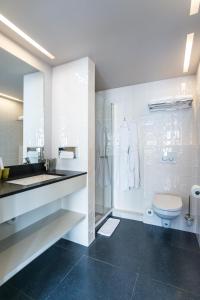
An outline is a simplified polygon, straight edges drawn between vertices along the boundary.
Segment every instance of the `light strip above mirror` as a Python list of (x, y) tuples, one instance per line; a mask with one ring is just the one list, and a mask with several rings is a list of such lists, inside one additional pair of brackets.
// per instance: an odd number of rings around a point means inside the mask
[(189, 71), (190, 62), (192, 50), (194, 37), (194, 33), (191, 33), (187, 34), (186, 44), (185, 53), (184, 63), (183, 72), (186, 73)]
[(4, 98), (5, 99), (19, 102), (23, 102), (23, 100), (9, 95), (5, 94), (0, 92), (0, 98)]
[(189, 16), (194, 15), (199, 13), (200, 1), (200, 0), (191, 0), (190, 14), (191, 15)]
[(20, 29), (14, 24), (1, 14), (0, 15), (0, 22), (1, 22), (12, 30), (25, 40), (34, 47), (48, 57), (48, 58), (53, 59), (56, 57), (50, 53), (40, 45), (24, 32)]

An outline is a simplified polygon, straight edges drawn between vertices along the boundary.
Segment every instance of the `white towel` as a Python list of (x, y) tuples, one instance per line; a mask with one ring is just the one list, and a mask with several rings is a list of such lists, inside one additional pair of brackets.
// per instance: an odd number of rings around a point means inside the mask
[(138, 139), (137, 127), (136, 123), (133, 122), (129, 124), (128, 125), (127, 121), (123, 121), (122, 125), (120, 126), (119, 139), (119, 185), (122, 191), (130, 190), (136, 188), (138, 188), (140, 184), (139, 163)]
[(62, 159), (74, 159), (74, 152), (70, 151), (61, 151), (59, 156), (61, 160)]
[(131, 151), (133, 151), (132, 156), (131, 154), (132, 161), (133, 159), (132, 167), (134, 171), (134, 188), (139, 188), (140, 184), (140, 167), (139, 152), (138, 135), (138, 131), (137, 124), (134, 122), (130, 122), (130, 137)]

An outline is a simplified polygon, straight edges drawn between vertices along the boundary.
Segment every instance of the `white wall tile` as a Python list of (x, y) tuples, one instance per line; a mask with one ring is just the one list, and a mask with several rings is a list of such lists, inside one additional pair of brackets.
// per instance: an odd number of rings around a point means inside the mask
[[(197, 122), (198, 142), (199, 147), (198, 148), (198, 157), (200, 157), (200, 117), (199, 119), (200, 111), (200, 63), (199, 65), (196, 78), (196, 88), (197, 100), (196, 117)], [(197, 219), (197, 235), (200, 245), (200, 201), (198, 200), (196, 201), (197, 209), (196, 217)], [(198, 165), (198, 177), (197, 184), (200, 185), (200, 165)]]
[[(52, 140), (52, 156), (58, 158), (57, 168), (60, 169), (80, 171), (86, 171), (88, 174), (88, 182), (86, 188), (76, 193), (69, 196), (62, 200), (62, 204), (63, 208), (70, 209), (86, 214), (86, 219), (82, 222), (65, 237), (74, 241), (88, 246), (93, 240), (95, 236), (95, 214), (94, 210), (95, 194), (95, 133), (95, 90), (94, 86), (95, 74), (95, 67), (92, 61), (88, 58), (84, 58), (79, 60), (53, 68), (52, 89), (52, 131), (53, 135)], [(78, 149), (78, 155), (77, 159), (59, 159), (58, 154), (58, 148), (64, 146), (76, 146)]]
[[(196, 134), (195, 103), (192, 110), (169, 112), (158, 112), (150, 113), (148, 110), (148, 103), (152, 101), (175, 96), (186, 95), (193, 95), (195, 99), (196, 80), (194, 75), (166, 80), (125, 87), (99, 92), (95, 95), (97, 99), (105, 99), (110, 103), (114, 103), (115, 109), (114, 139), (118, 135), (120, 126), (125, 116), (127, 122), (134, 121), (138, 124), (141, 171), (141, 187), (137, 190), (122, 192), (114, 179), (114, 208), (126, 211), (144, 213), (144, 222), (160, 225), (160, 220), (155, 216), (149, 219), (145, 216), (146, 208), (152, 207), (152, 200), (156, 192), (169, 192), (179, 194), (183, 197), (184, 207), (182, 214), (173, 224), (175, 228), (187, 230), (195, 230), (195, 226), (188, 229), (185, 225), (183, 215), (187, 209), (188, 197), (190, 191), (191, 185), (197, 181), (197, 168), (199, 163), (198, 154), (198, 150)], [(176, 153), (176, 164), (161, 164), (162, 153), (166, 148), (171, 151)], [(115, 144), (114, 170), (118, 168), (117, 145)]]

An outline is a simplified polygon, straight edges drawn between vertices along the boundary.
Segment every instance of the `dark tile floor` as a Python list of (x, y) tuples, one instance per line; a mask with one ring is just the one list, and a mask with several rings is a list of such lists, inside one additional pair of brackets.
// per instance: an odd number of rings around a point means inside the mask
[(139, 222), (122, 219), (117, 229), (109, 239), (99, 235), (89, 249), (79, 245), (62, 239), (16, 275), (0, 288), (0, 300), (44, 300), (99, 300), (97, 299), (108, 300), (195, 300), (200, 299), (200, 252), (196, 238), (194, 234), (147, 225)]

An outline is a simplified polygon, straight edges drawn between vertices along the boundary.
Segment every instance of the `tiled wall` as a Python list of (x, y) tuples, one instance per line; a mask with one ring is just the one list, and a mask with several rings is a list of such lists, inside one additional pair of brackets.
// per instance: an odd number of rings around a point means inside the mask
[[(95, 67), (94, 63), (88, 58), (84, 58), (79, 60), (64, 64), (53, 68), (52, 87), (52, 153), (53, 157), (58, 158), (57, 163), (57, 168), (66, 170), (85, 171), (88, 173), (87, 187), (77, 192), (62, 199), (62, 208), (69, 209), (86, 214), (86, 218), (79, 224), (67, 235), (67, 239), (87, 246), (95, 239), (95, 212), (94, 208), (95, 192), (95, 147), (94, 143), (95, 137), (95, 95), (94, 91)], [(59, 159), (58, 154), (58, 147), (73, 146), (77, 147), (77, 159)]]
[[(150, 113), (148, 110), (148, 103), (153, 100), (175, 96), (191, 94), (195, 96), (195, 91), (196, 85), (195, 76), (184, 77), (143, 84), (99, 92), (96, 96), (99, 99), (105, 99), (115, 105), (114, 144), (116, 150), (120, 127), (125, 117), (128, 122), (134, 121), (137, 124), (139, 137), (141, 184), (140, 188), (130, 191), (121, 191), (114, 179), (114, 208), (121, 211), (143, 214), (144, 222), (160, 225), (160, 219), (156, 216), (150, 217), (146, 215), (146, 209), (151, 207), (154, 194), (158, 192), (164, 192), (180, 194), (183, 198), (184, 206), (182, 216), (173, 222), (173, 227), (180, 229), (195, 231), (195, 225), (191, 228), (186, 227), (183, 217), (187, 209), (189, 192), (192, 184), (197, 182), (198, 159), (197, 155), (198, 149), (196, 135), (195, 110), (196, 104), (193, 105), (193, 109), (189, 110), (174, 112), (158, 112)], [(165, 163), (161, 163), (163, 152), (167, 149), (171, 152), (175, 152), (176, 160), (176, 164)], [(115, 150), (114, 165), (114, 170), (117, 171), (119, 158), (117, 157), (117, 153)], [(193, 205), (194, 214), (196, 214), (196, 205), (194, 200)]]
[[(196, 116), (197, 124), (197, 130), (198, 134), (197, 135), (198, 141), (198, 145), (200, 145), (200, 120), (199, 116), (200, 112), (200, 63), (199, 66), (196, 78), (196, 84), (197, 102), (197, 112)], [(198, 200), (197, 203), (197, 234), (199, 242), (200, 245), (200, 200)], [(200, 166), (199, 164), (198, 173), (198, 177), (197, 184), (199, 184), (200, 186)], [(200, 152), (199, 150), (198, 155), (200, 158)]]
[(4, 163), (6, 165), (14, 165), (18, 164), (22, 162), (22, 152), (23, 132), (23, 121), (18, 121), (18, 117), (23, 114), (23, 106), (21, 103), (8, 100), (0, 98), (0, 157), (3, 157)]

